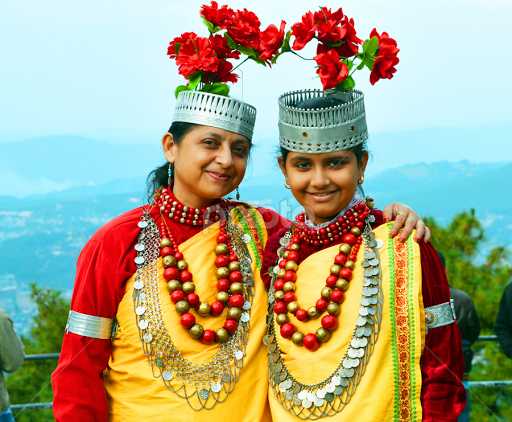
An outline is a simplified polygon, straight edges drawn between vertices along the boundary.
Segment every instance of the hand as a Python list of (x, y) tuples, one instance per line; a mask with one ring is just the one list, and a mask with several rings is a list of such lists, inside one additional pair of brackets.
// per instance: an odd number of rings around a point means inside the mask
[(431, 238), (431, 231), (415, 211), (405, 205), (397, 203), (394, 203), (384, 207), (383, 214), (385, 221), (390, 221), (394, 220), (394, 224), (390, 232), (390, 236), (393, 237), (400, 233), (399, 240), (404, 242), (415, 228), (416, 232), (414, 239), (416, 241), (424, 240), (425, 242), (429, 242)]

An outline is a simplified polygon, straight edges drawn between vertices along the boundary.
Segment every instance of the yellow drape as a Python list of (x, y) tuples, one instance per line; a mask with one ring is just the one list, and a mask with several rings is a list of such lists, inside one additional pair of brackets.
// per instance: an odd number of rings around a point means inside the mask
[[(105, 377), (105, 385), (110, 404), (110, 417), (112, 421), (120, 422), (143, 421), (160, 422), (167, 421), (238, 421), (257, 422), (270, 420), (267, 398), (268, 383), (265, 348), (261, 342), (265, 331), (265, 317), (267, 306), (267, 296), (253, 255), (253, 270), (255, 286), (255, 292), (251, 314), (249, 337), (244, 366), (234, 390), (223, 403), (218, 403), (213, 409), (197, 411), (191, 409), (185, 400), (177, 396), (166, 388), (162, 380), (153, 376), (150, 364), (143, 353), (135, 316), (132, 295), (135, 276), (131, 277), (126, 286), (126, 292), (119, 306), (117, 316), (119, 328), (113, 342), (113, 351)], [(214, 251), (218, 229), (218, 223), (199, 233), (179, 246), (194, 277), (197, 292), (202, 300), (211, 302), (216, 295), (215, 256)], [(191, 338), (179, 323), (179, 316), (170, 300), (165, 280), (160, 275), (159, 294), (161, 299), (163, 319), (174, 343), (186, 359), (198, 364), (209, 360), (218, 349), (218, 345), (207, 346)], [(207, 328), (218, 329), (223, 323), (226, 311), (221, 318), (206, 319), (196, 316), (197, 321)], [(161, 259), (158, 264), (159, 274), (163, 274)], [(267, 241), (265, 231), (262, 241)]]
[[(382, 247), (378, 249), (381, 263), (383, 296), (384, 300), (382, 322), (378, 339), (365, 372), (349, 404), (335, 416), (322, 418), (321, 421), (359, 421), (364, 422), (402, 420), (414, 420), (421, 421), (421, 407), (420, 400), (421, 382), (420, 359), (423, 345), (424, 327), (422, 315), (421, 282), (421, 271), (418, 245), (411, 240), (402, 247), (388, 237), (389, 226), (381, 226), (373, 232), (382, 243)], [(316, 352), (310, 352), (277, 335), (284, 361), (294, 379), (305, 384), (315, 384), (325, 379), (337, 368), (349, 345), (358, 314), (363, 285), (363, 270), (361, 264), (363, 260), (364, 247), (361, 247), (351, 283), (341, 310), (339, 321), (339, 327), (331, 339)], [(400, 416), (401, 406), (407, 405), (397, 400), (403, 392), (397, 379), (401, 369), (396, 367), (398, 356), (392, 353), (393, 348), (400, 353), (393, 341), (393, 336), (397, 333), (396, 316), (392, 308), (397, 297), (403, 301), (403, 294), (391, 286), (404, 271), (408, 288), (405, 300), (409, 300), (413, 318), (409, 318), (409, 355), (411, 383), (416, 388), (411, 392), (408, 406), (415, 409), (415, 413)], [(338, 246), (333, 246), (312, 255), (301, 263), (297, 275), (297, 298), (302, 307), (306, 309), (314, 304), (317, 299), (335, 255), (338, 253)], [(282, 422), (300, 420), (283, 408), (274, 395), (273, 389), (269, 389), (269, 399), (273, 421)], [(395, 246), (409, 252), (408, 268), (397, 268), (399, 263), (394, 259), (390, 263), (390, 257), (394, 258)], [(292, 317), (292, 321), (303, 333), (312, 332), (321, 325), (319, 319), (303, 323)], [(277, 334), (280, 329), (276, 326)]]

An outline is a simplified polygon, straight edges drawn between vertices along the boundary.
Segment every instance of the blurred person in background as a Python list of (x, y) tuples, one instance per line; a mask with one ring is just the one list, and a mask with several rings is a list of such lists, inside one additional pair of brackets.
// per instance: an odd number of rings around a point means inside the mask
[(495, 328), (495, 332), (502, 349), (508, 358), (512, 358), (512, 283), (509, 283), (506, 287), (502, 296), (496, 321)]
[(16, 334), (13, 325), (12, 321), (0, 308), (0, 422), (13, 422), (14, 418), (10, 409), (8, 392), (5, 383), (3, 372), (13, 372), (21, 366), (24, 360), (24, 355), (23, 346), (19, 338)]

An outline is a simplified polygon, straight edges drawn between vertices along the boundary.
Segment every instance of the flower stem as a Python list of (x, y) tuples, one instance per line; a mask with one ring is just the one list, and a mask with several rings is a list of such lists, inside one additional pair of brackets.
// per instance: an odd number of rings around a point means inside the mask
[(247, 61), (249, 60), (249, 57), (246, 57), (245, 59), (234, 67), (231, 72), (233, 72), (241, 66)]
[(304, 57), (292, 50), (290, 50), (292, 54), (294, 54), (300, 58), (304, 60), (314, 61), (314, 58), (308, 58)]

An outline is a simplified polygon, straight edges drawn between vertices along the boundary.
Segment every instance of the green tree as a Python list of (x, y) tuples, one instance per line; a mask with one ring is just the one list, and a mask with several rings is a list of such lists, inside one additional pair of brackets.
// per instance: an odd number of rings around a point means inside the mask
[[(37, 307), (37, 313), (34, 318), (29, 337), (22, 337), (26, 354), (33, 354), (55, 352), (59, 352), (61, 348), (62, 338), (69, 308), (69, 303), (61, 297), (59, 292), (49, 289), (43, 289), (32, 283), (31, 288), (31, 296)], [(21, 369), (7, 378), (7, 384), (12, 403), (52, 402), (52, 391), (50, 381), (50, 375), (57, 365), (55, 360), (26, 362)], [(16, 412), (15, 417), (18, 422), (40, 422), (53, 421), (52, 410), (24, 410)]]
[[(492, 334), (500, 299), (505, 286), (511, 280), (512, 270), (506, 248), (499, 246), (485, 252), (485, 232), (473, 209), (456, 215), (446, 227), (439, 226), (432, 217), (425, 220), (432, 230), (434, 247), (445, 255), (448, 279), (451, 286), (463, 290), (472, 297), (481, 321), (482, 335)], [(470, 380), (512, 380), (512, 361), (503, 354), (496, 343), (485, 343), (479, 342), (473, 348), (475, 352), (474, 365), (470, 376)], [(472, 391), (472, 421), (488, 420), (493, 417), (497, 420), (512, 420), (512, 389), (477, 388)]]

